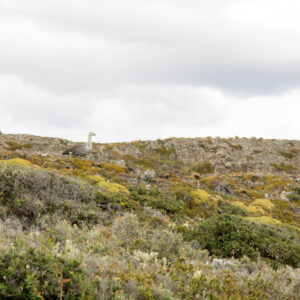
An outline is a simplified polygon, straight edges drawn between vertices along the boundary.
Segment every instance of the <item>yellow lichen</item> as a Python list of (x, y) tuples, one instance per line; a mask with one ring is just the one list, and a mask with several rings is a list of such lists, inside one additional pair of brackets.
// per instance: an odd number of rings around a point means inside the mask
[(247, 217), (246, 220), (253, 221), (266, 224), (283, 224), (278, 220), (274, 219), (268, 216), (261, 216), (259, 217)]
[(266, 210), (270, 210), (274, 208), (276, 206), (268, 199), (256, 199), (255, 201), (251, 203), (251, 206), (259, 206)]

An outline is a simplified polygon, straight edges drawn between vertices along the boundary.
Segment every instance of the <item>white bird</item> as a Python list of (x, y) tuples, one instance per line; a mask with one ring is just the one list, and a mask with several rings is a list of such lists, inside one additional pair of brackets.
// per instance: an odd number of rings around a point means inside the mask
[(92, 151), (92, 139), (91, 141), (92, 136), (96, 136), (96, 134), (92, 132), (91, 131), (88, 135), (88, 139), (87, 143), (83, 144), (78, 144), (66, 149), (62, 154), (65, 155), (69, 154), (73, 154), (75, 156), (84, 156), (88, 154)]

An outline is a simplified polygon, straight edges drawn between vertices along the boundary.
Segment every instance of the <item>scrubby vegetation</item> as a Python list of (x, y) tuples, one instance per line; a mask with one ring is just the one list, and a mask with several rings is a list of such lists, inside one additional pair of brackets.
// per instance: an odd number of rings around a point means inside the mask
[(289, 173), (290, 172), (294, 170), (296, 170), (296, 169), (293, 165), (281, 163), (279, 164), (271, 164), (271, 166), (278, 170)]
[[(300, 193), (299, 178), (291, 176), (293, 168), (284, 169), (280, 164), (282, 174), (261, 174), (250, 172), (215, 173), (215, 167), (209, 160), (199, 160), (193, 163), (180, 161), (173, 146), (159, 141), (152, 148), (142, 141), (132, 142), (138, 154), (132, 155), (120, 150), (125, 144), (110, 144), (103, 147), (107, 156), (104, 161), (89, 157), (85, 159), (38, 154), (24, 143), (7, 144), (6, 150), (0, 154), (0, 299), (101, 299), (106, 300), (136, 299), (140, 300), (157, 299), (164, 300), (191, 299), (298, 299), (300, 292)], [(218, 149), (211, 138), (196, 142), (202, 153), (215, 153)], [(243, 151), (243, 145), (227, 142), (227, 146), (233, 154)], [(286, 157), (290, 162), (297, 158), (298, 151), (288, 151), (296, 157)]]
[(299, 233), (295, 230), (291, 232), (284, 227), (277, 228), (276, 226), (261, 224), (243, 219), (232, 215), (223, 214), (219, 216), (211, 218), (198, 224), (191, 230), (186, 233), (188, 240), (196, 239), (204, 249), (207, 249), (211, 255), (215, 255), (218, 257), (233, 257), (240, 258), (244, 256), (254, 259), (259, 256), (271, 261), (275, 264), (279, 263), (288, 264), (294, 267), (300, 267), (300, 240)]

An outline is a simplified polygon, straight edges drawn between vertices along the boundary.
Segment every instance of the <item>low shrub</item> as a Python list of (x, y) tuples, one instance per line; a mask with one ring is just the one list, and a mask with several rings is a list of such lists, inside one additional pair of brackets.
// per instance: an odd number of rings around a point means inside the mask
[(184, 202), (180, 199), (176, 199), (172, 194), (164, 193), (159, 190), (153, 189), (146, 189), (141, 187), (135, 188), (131, 187), (131, 196), (134, 200), (139, 202), (140, 204), (144, 206), (145, 205), (149, 206), (155, 209), (163, 210), (167, 213), (173, 214), (177, 213), (182, 212), (184, 206)]
[(27, 149), (31, 149), (32, 147), (32, 145), (28, 143), (24, 144), (19, 143), (14, 141), (9, 141), (5, 143), (8, 145), (7, 150), (13, 151), (18, 150)]
[(291, 159), (295, 157), (295, 154), (281, 150), (279, 150), (278, 153), (286, 158)]
[(288, 195), (289, 200), (292, 201), (300, 202), (300, 189), (299, 187), (295, 187), (294, 189), (293, 187), (292, 193)]
[(288, 165), (283, 163), (277, 164), (273, 163), (272, 165), (271, 163), (271, 166), (280, 171), (286, 172), (287, 173), (291, 173), (289, 172), (293, 171), (297, 169), (292, 165)]
[(200, 174), (209, 174), (214, 172), (214, 166), (208, 161), (205, 161), (201, 162), (192, 166), (192, 170), (199, 173)]
[(255, 201), (251, 203), (251, 206), (259, 206), (263, 208), (265, 210), (270, 210), (274, 208), (276, 206), (268, 199), (256, 199)]
[(83, 270), (79, 261), (56, 256), (56, 255), (49, 252), (40, 251), (33, 248), (24, 249), (16, 244), (0, 255), (0, 299), (32, 299), (36, 300), (49, 299), (84, 299), (80, 297), (88, 297), (93, 295), (93, 290), (88, 291), (84, 287)]
[(300, 245), (299, 241), (291, 241), (288, 236), (278, 233), (278, 228), (270, 225), (259, 224), (245, 220), (236, 216), (223, 214), (199, 223), (194, 229), (186, 232), (186, 239), (191, 240), (196, 239), (204, 249), (206, 249), (213, 255), (220, 257), (232, 257), (240, 258), (245, 255), (255, 260), (259, 255), (264, 258), (274, 263), (278, 262), (296, 267), (300, 266)]
[(61, 218), (66, 218), (78, 225), (84, 221), (93, 223), (97, 223), (100, 216), (101, 208), (97, 206), (97, 198), (100, 193), (99, 189), (94, 188), (82, 181), (76, 179), (40, 169), (35, 168), (25, 165), (24, 166), (3, 164), (0, 170), (0, 188), (1, 192), (0, 197), (2, 201), (2, 206), (7, 207), (7, 214), (16, 216), (24, 221), (24, 225), (33, 225), (40, 221), (43, 216), (48, 217), (52, 215), (61, 215)]

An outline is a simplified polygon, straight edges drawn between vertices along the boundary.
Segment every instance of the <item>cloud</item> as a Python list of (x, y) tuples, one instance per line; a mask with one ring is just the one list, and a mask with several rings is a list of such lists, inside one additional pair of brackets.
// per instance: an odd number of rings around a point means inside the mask
[(2, 73), (12, 73), (21, 75), (26, 80), (42, 85), (46, 88), (62, 92), (81, 91), (127, 84), (173, 84), (203, 86), (212, 86), (233, 92), (270, 93), (297, 87), (300, 83), (300, 55), (298, 50), (300, 45), (299, 32), (300, 21), (297, 14), (300, 8), (298, 1), (276, 1), (276, 5), (270, 0), (248, 2), (242, 1), (184, 1), (141, 1), (133, 0), (125, 2), (120, 0), (101, 2), (92, 0), (86, 1), (57, 0), (40, 2), (36, 0), (23, 1), (12, 0), (0, 2), (1, 29), (0, 36), (2, 42), (0, 62)]
[(284, 138), (299, 138), (299, 127), (296, 114), (299, 109), (300, 74), (299, 1), (292, 0), (286, 1), (257, 0), (251, 1), (191, 0), (183, 1), (175, 0), (83, 1), (59, 0), (45, 1), (31, 0), (23, 1), (0, 1), (0, 38), (1, 42), (0, 63), (0, 130), (7, 132), (22, 132), (63, 137), (76, 140), (84, 140), (89, 130), (97, 131), (99, 141), (114, 141), (163, 138), (171, 136), (258, 136)]
[(234, 136), (281, 138), (300, 138), (298, 120), (300, 89), (278, 95), (260, 96), (241, 96), (225, 93), (221, 90), (209, 87), (177, 85), (127, 85), (106, 92), (106, 97), (101, 97), (91, 93), (80, 94), (78, 93), (62, 96), (31, 85), (13, 76), (0, 77), (0, 93), (3, 97), (0, 101), (0, 127), (3, 132), (27, 133), (62, 137), (79, 141), (85, 140), (87, 132), (93, 129), (97, 134), (96, 141), (101, 142), (108, 142), (127, 141), (141, 139), (153, 139), (170, 137), (221, 136), (225, 137)]

